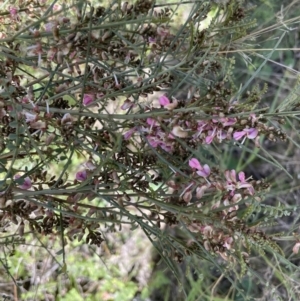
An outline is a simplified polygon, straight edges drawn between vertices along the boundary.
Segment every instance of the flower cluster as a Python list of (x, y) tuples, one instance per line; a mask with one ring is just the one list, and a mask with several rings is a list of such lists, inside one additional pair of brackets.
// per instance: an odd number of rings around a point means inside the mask
[[(168, 152), (173, 152), (176, 139), (180, 138), (186, 141), (188, 145), (210, 144), (213, 142), (221, 143), (226, 140), (241, 141), (241, 145), (248, 139), (255, 141), (255, 145), (259, 147), (259, 139), (261, 134), (266, 134), (270, 139), (275, 137), (274, 131), (281, 139), (285, 139), (285, 135), (280, 130), (276, 132), (275, 128), (266, 126), (264, 123), (259, 121), (261, 117), (251, 113), (247, 119), (243, 119), (235, 117), (230, 117), (231, 112), (238, 103), (231, 104), (227, 112), (218, 107), (214, 108), (213, 114), (210, 118), (208, 113), (205, 120), (201, 120), (199, 115), (195, 113), (188, 114), (182, 113), (178, 109), (178, 113), (172, 112), (179, 106), (179, 101), (174, 98), (172, 102), (166, 95), (159, 97), (159, 102), (162, 107), (170, 111), (168, 118), (156, 117), (147, 118), (145, 122), (141, 121), (141, 125), (130, 129), (124, 134), (124, 138), (127, 140), (136, 132), (143, 135), (151, 146), (155, 148), (160, 148)], [(152, 107), (148, 110), (152, 112), (155, 117), (156, 109)]]
[[(194, 200), (200, 201), (207, 189), (210, 193), (219, 191), (222, 192), (223, 198), (213, 205), (214, 209), (218, 208), (223, 205), (227, 207), (233, 204), (229, 209), (230, 212), (238, 209), (237, 203), (241, 200), (255, 195), (255, 189), (259, 190), (259, 185), (264, 184), (260, 181), (255, 181), (250, 178), (246, 179), (244, 172), (239, 172), (237, 176), (236, 170), (226, 170), (221, 178), (221, 176), (219, 171), (215, 169), (212, 171), (210, 167), (206, 164), (202, 166), (196, 158), (189, 159), (189, 165), (193, 172), (190, 181), (182, 186), (183, 184), (176, 184), (172, 181), (167, 182), (171, 188), (176, 190), (181, 191), (181, 197), (186, 203), (190, 203), (193, 197), (192, 192), (194, 192)], [(228, 212), (227, 208), (223, 213), (225, 217)], [(204, 178), (204, 182), (200, 180)]]
[[(32, 186), (32, 182), (30, 178), (29, 177), (25, 177), (23, 183), (17, 186), (21, 189), (26, 190), (27, 190), (31, 188)], [(22, 177), (18, 174), (17, 173), (14, 177), (15, 180), (17, 180), (21, 178)]]
[[(197, 158), (193, 158), (189, 160), (189, 165), (191, 172), (188, 183), (184, 180), (180, 181), (176, 181), (171, 180), (167, 183), (170, 189), (170, 193), (178, 192), (180, 195), (178, 199), (179, 204), (191, 205), (196, 204), (198, 213), (210, 211), (210, 216), (205, 219), (192, 219), (187, 226), (190, 231), (200, 236), (206, 250), (220, 254), (222, 258), (228, 260), (229, 253), (234, 251), (234, 244), (236, 239), (240, 236), (239, 232), (247, 230), (245, 229), (241, 230), (240, 225), (245, 224), (237, 215), (240, 204), (250, 205), (253, 201), (260, 201), (258, 193), (268, 188), (268, 185), (262, 181), (255, 181), (250, 178), (246, 178), (243, 172), (238, 173), (234, 170), (226, 170), (223, 174), (215, 168), (210, 168), (207, 164), (201, 165)], [(208, 202), (208, 199), (211, 195), (220, 197), (214, 198), (214, 202)], [(215, 225), (214, 219), (220, 220), (222, 227)]]

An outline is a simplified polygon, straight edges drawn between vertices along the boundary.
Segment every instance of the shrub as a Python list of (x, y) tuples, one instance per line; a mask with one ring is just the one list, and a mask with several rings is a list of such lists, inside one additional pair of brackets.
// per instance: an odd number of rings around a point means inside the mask
[[(64, 248), (69, 241), (78, 240), (99, 247), (105, 239), (105, 233), (122, 229), (122, 225), (141, 228), (173, 271), (177, 272), (176, 263), (191, 255), (213, 263), (229, 279), (236, 275), (240, 280), (248, 273), (255, 274), (251, 266), (251, 256), (259, 254), (262, 258), (272, 256), (295, 270), (277, 241), (278, 233), (268, 231), (263, 227), (272, 223), (282, 216), (289, 216), (296, 208), (266, 203), (270, 194), (271, 181), (256, 177), (237, 168), (227, 168), (221, 157), (228, 149), (242, 149), (246, 154), (259, 156), (259, 149), (264, 150), (265, 140), (286, 142), (289, 138), (283, 128), (286, 118), (298, 105), (294, 98), (272, 110), (262, 101), (267, 91), (267, 85), (250, 85), (265, 63), (263, 63), (242, 87), (235, 78), (235, 55), (241, 53), (245, 59), (248, 46), (255, 35), (248, 33), (257, 23), (248, 17), (249, 12), (240, 1), (227, 1), (210, 4), (206, 1), (196, 1), (183, 24), (176, 25), (174, 21), (181, 4), (167, 6), (139, 0), (133, 4), (116, 1), (106, 6), (94, 6), (88, 2), (65, 4), (24, 2), (18, 6), (11, 6), (2, 13), (0, 60), (1, 68), (0, 117), (1, 139), (0, 170), (4, 176), (1, 182), (1, 226), (16, 237), (23, 238), (28, 231), (35, 235), (57, 237)], [(268, 153), (264, 160), (291, 174)], [(274, 45), (265, 61), (269, 59), (287, 33), (283, 32)], [(299, 243), (296, 236), (293, 253), (298, 253)], [(166, 231), (167, 226), (185, 234), (180, 237), (179, 232)], [(203, 25), (208, 15), (212, 16), (211, 22)], [(245, 297), (243, 290), (236, 285), (237, 291)], [(282, 21), (282, 27), (287, 30), (289, 24)], [(276, 270), (284, 275), (285, 271)]]

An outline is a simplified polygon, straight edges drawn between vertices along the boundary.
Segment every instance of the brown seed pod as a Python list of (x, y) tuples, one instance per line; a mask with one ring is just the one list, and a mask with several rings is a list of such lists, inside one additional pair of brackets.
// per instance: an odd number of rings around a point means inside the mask
[(52, 31), (53, 36), (55, 41), (59, 41), (59, 29), (57, 25), (54, 25)]
[(62, 51), (58, 51), (56, 55), (57, 57), (57, 62), (58, 64), (62, 64), (64, 59), (64, 56)]

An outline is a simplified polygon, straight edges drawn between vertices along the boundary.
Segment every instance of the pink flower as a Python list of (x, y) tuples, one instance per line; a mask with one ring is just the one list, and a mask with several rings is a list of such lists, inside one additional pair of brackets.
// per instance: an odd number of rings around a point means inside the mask
[(133, 134), (136, 130), (135, 126), (134, 128), (133, 128), (129, 130), (125, 133), (123, 135), (125, 140), (126, 140), (130, 139)]
[(244, 142), (246, 137), (249, 139), (255, 139), (258, 134), (258, 130), (255, 128), (246, 128), (242, 131), (234, 132), (233, 137), (235, 140), (239, 140), (245, 136), (245, 137), (242, 143)]
[(217, 133), (217, 138), (220, 143), (223, 142), (221, 141), (227, 138), (227, 134), (226, 131), (222, 130), (218, 130)]
[(171, 110), (175, 109), (178, 105), (178, 101), (175, 99), (174, 98), (172, 104), (169, 99), (165, 96), (161, 96), (160, 98), (159, 96), (159, 101), (160, 105), (169, 110)]
[[(32, 183), (29, 177), (25, 177), (24, 180), (24, 182), (20, 185), (19, 186), (20, 189), (28, 190), (29, 189), (32, 187)], [(21, 176), (18, 174), (14, 176), (14, 179), (19, 179)]]
[(149, 37), (148, 40), (149, 43), (155, 43), (156, 41), (156, 39), (152, 37)]
[(234, 170), (228, 171), (230, 170), (226, 170), (225, 173), (225, 177), (228, 183), (236, 183), (236, 171)]
[(211, 171), (209, 166), (206, 164), (204, 165), (202, 170), (198, 170), (197, 173), (198, 175), (203, 177), (205, 178), (209, 176)]
[(197, 128), (197, 129), (198, 132), (192, 136), (195, 138), (198, 138), (200, 136), (207, 125), (208, 123), (201, 121), (199, 123), (198, 121)]
[(217, 129), (215, 126), (213, 130), (208, 131), (208, 135), (205, 139), (206, 144), (211, 144), (213, 140), (217, 133), (216, 134), (216, 129)]
[(86, 180), (87, 178), (87, 174), (86, 170), (81, 171), (77, 172), (75, 178), (77, 179), (75, 180), (81, 181), (81, 182)]
[(196, 158), (193, 158), (189, 160), (189, 165), (191, 168), (201, 170), (202, 168), (201, 164), (199, 162)]
[(58, 11), (62, 9), (62, 6), (58, 4), (54, 4), (56, 5), (53, 5), (53, 9), (54, 11)]
[(160, 98), (159, 96), (159, 101), (160, 105), (165, 106), (169, 104), (170, 104), (170, 100), (165, 96), (161, 96)]
[(197, 169), (197, 174), (200, 176), (205, 178), (209, 176), (211, 171), (209, 166), (206, 164), (202, 167), (198, 160), (195, 158), (191, 158), (193, 159), (189, 160), (189, 166), (194, 169)]
[(214, 123), (219, 123), (224, 127), (229, 126), (235, 124), (237, 120), (235, 119), (237, 118), (231, 118), (225, 117), (219, 118), (221, 117), (216, 116), (216, 118), (211, 120)]
[(300, 246), (300, 242), (298, 242), (294, 245), (293, 249), (293, 253), (295, 254), (298, 254)]
[(93, 94), (84, 94), (83, 101), (83, 105), (86, 106), (87, 106), (93, 102), (95, 97), (94, 96)]
[(25, 121), (27, 122), (31, 122), (36, 121), (37, 115), (37, 114), (32, 113), (24, 111), (23, 110), (22, 114), (25, 115)]
[(227, 181), (226, 189), (232, 191), (232, 193), (234, 193), (235, 189), (247, 188), (250, 194), (253, 195), (254, 193), (254, 189), (252, 185), (253, 184), (248, 183), (246, 178), (245, 177), (245, 173), (243, 172), (239, 172), (238, 177), (239, 181), (237, 181), (236, 171), (234, 170), (230, 170), (232, 171), (227, 170), (226, 172), (225, 170), (225, 177)]
[(158, 147), (160, 145), (161, 141), (154, 136), (149, 135), (146, 137), (150, 145), (154, 148)]
[(11, 17), (13, 20), (17, 20), (18, 18), (18, 9), (14, 7), (11, 7), (9, 10)]
[(151, 126), (151, 128), (154, 126), (158, 126), (159, 124), (155, 119), (148, 117), (146, 120), (147, 124)]
[(135, 106), (135, 104), (128, 99), (126, 99), (123, 104), (120, 108), (123, 110), (126, 110)]
[(163, 150), (167, 152), (171, 152), (173, 151), (173, 147), (172, 144), (165, 142), (161, 141), (159, 144), (159, 145)]
[(225, 128), (225, 126), (230, 126), (236, 123), (236, 118), (223, 118), (221, 120), (222, 124)]

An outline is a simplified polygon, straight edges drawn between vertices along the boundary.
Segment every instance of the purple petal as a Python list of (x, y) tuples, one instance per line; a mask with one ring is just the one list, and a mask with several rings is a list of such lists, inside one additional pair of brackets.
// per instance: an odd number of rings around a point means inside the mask
[(209, 176), (210, 174), (210, 167), (206, 164), (205, 164), (202, 169), (203, 170), (198, 170), (197, 173), (198, 175), (205, 178)]
[(243, 172), (239, 172), (238, 176), (240, 181), (243, 182), (245, 182), (245, 173)]
[(217, 128), (215, 127), (214, 126), (213, 130), (208, 131), (208, 135), (209, 134), (206, 138), (205, 140), (207, 144), (210, 144), (213, 140), (216, 134), (216, 132)]
[(134, 106), (134, 102), (133, 104), (130, 100), (127, 99), (120, 108), (123, 110), (126, 110)]
[(159, 146), (160, 142), (157, 138), (149, 135), (146, 137), (150, 145), (155, 148)]
[(251, 184), (246, 182), (242, 183), (238, 183), (237, 187), (238, 189), (243, 188), (251, 188), (252, 187), (253, 188)]
[(224, 127), (227, 126), (228, 126), (232, 125), (236, 123), (236, 119), (234, 118), (226, 118), (227, 120), (222, 123)]
[(202, 169), (203, 170), (198, 170), (197, 173), (198, 175), (203, 177), (205, 178), (209, 176), (210, 174), (210, 167), (206, 164), (205, 164)]
[(131, 139), (130, 138), (132, 135), (136, 130), (135, 126), (134, 128), (133, 128), (129, 130), (125, 133), (124, 132), (124, 136), (123, 134), (125, 140)]
[(236, 182), (236, 171), (235, 170), (231, 170), (230, 173), (230, 177), (232, 182)]
[(211, 144), (214, 138), (214, 136), (207, 136), (205, 139), (206, 144)]
[(169, 145), (165, 143), (160, 143), (160, 147), (165, 151), (170, 153), (171, 151), (172, 153), (173, 149), (172, 145)]
[(233, 135), (233, 138), (236, 140), (240, 140), (242, 137), (246, 135), (246, 132), (242, 131), (237, 131), (239, 132), (235, 132)]
[(169, 104), (170, 104), (170, 100), (165, 96), (161, 96), (160, 98), (159, 96), (159, 101), (160, 105), (165, 106)]
[(156, 41), (156, 39), (152, 37), (149, 37), (148, 39), (149, 43), (155, 43)]
[(151, 126), (159, 125), (158, 124), (158, 123), (155, 119), (148, 117), (146, 120), (147, 124)]
[(254, 195), (255, 191), (252, 185), (249, 187), (248, 186), (248, 190), (250, 194), (250, 195)]
[(249, 129), (248, 130), (247, 136), (249, 139), (253, 139), (256, 138), (258, 134), (258, 130), (255, 128), (251, 128)]
[(204, 172), (208, 175), (206, 176), (209, 176), (211, 171), (209, 166), (208, 166), (206, 163), (203, 167)]
[(228, 171), (230, 170), (226, 170), (225, 173), (225, 177), (228, 183), (228, 184), (235, 183), (236, 183), (236, 171), (234, 170)]
[[(24, 182), (20, 185), (17, 186), (21, 189), (27, 190), (31, 188), (32, 187), (32, 183), (29, 177), (25, 177), (24, 180)], [(21, 176), (18, 174), (17, 173), (14, 177), (14, 179), (19, 179)]]
[(193, 158), (189, 160), (189, 166), (194, 169), (202, 170), (202, 167), (198, 160), (195, 158)]
[(81, 171), (77, 172), (75, 178), (76, 176), (76, 180), (81, 181), (85, 181), (87, 178), (87, 174), (86, 170)]
[(90, 104), (94, 101), (94, 95), (90, 94), (84, 94), (83, 100), (83, 104), (84, 106), (88, 106)]

